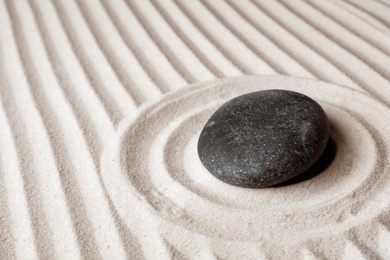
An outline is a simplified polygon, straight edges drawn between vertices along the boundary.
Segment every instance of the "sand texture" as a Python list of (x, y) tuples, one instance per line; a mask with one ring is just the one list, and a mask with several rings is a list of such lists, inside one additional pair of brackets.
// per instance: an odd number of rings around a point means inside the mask
[[(390, 0), (195, 0), (73, 0), (0, 0), (0, 259), (390, 259)], [(328, 115), (331, 127), (331, 141), (313, 172), (287, 185), (264, 189), (245, 189), (222, 183), (206, 171), (197, 156), (196, 145), (200, 132), (210, 115), (225, 101), (242, 94), (263, 89), (285, 89), (301, 92), (320, 103)]]

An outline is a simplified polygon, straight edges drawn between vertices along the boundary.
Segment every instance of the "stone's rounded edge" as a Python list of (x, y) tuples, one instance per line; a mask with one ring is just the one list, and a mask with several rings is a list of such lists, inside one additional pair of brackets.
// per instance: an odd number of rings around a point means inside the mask
[[(302, 173), (316, 163), (324, 151), (329, 139), (329, 124), (327, 116), (323, 108), (314, 100), (308, 96), (301, 93), (289, 90), (273, 89), (268, 89), (240, 95), (226, 102), (218, 109), (212, 115), (204, 126), (198, 139), (197, 150), (200, 160), (204, 166), (213, 176), (226, 183), (245, 188), (263, 188), (273, 186), (284, 182)], [(278, 130), (281, 124), (286, 124), (289, 129)], [(249, 128), (251, 132), (242, 137), (244, 131), (248, 131)], [(294, 132), (294, 143), (291, 142), (290, 137)], [(305, 129), (297, 130), (304, 125)], [(275, 138), (275, 133), (280, 136)]]

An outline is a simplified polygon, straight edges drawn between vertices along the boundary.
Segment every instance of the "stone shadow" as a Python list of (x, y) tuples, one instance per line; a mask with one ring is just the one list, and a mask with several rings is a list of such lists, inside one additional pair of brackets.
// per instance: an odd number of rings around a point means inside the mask
[(336, 157), (337, 149), (337, 145), (333, 138), (331, 136), (328, 141), (327, 145), (323, 153), (316, 163), (309, 168), (309, 169), (298, 175), (282, 183), (272, 186), (273, 187), (284, 187), (290, 185), (297, 184), (308, 180), (320, 174), (326, 170), (331, 164), (335, 158)]

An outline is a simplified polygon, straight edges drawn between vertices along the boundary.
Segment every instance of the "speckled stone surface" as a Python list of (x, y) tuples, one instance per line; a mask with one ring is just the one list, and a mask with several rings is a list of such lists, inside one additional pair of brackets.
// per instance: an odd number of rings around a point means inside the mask
[(211, 117), (206, 124), (200, 135), (198, 143), (198, 153), (202, 163), (208, 170), (212, 174), (224, 182), (238, 186), (254, 188), (267, 187), (281, 183), (305, 171), (317, 161), (326, 147), (329, 136), (329, 124), (326, 114), (319, 104), (307, 96), (295, 92), (282, 90), (265, 90), (244, 95), (233, 99), (221, 106)]

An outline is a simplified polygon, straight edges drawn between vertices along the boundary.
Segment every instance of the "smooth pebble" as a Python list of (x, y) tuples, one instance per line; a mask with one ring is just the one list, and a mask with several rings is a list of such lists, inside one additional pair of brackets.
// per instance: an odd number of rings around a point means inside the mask
[(309, 97), (299, 93), (283, 90), (264, 90), (243, 95), (235, 98), (222, 105), (211, 117), (206, 124), (200, 135), (198, 143), (198, 153), (201, 161), (210, 173), (224, 182), (238, 186), (254, 188), (267, 187), (281, 183), (305, 171), (317, 161), (326, 147), (329, 137), (329, 125), (327, 117), (321, 106)]

